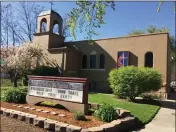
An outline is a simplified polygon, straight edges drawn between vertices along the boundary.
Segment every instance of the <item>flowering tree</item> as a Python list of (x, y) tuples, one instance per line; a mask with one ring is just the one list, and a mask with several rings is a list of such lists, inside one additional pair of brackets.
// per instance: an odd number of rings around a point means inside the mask
[(20, 47), (16, 47), (2, 48), (1, 55), (1, 56), (5, 63), (1, 66), (2, 70), (2, 71), (6, 71), (9, 75), (13, 83), (14, 87), (17, 87), (17, 82), (23, 75), (27, 75), (29, 70), (29, 69), (34, 68), (37, 66), (37, 58), (43, 58), (44, 61), (46, 65), (58, 67), (57, 62), (48, 58), (46, 53), (41, 49), (39, 45), (29, 42), (24, 42)]
[(42, 54), (42, 50), (38, 47), (38, 45), (31, 43), (26, 42), (19, 47), (15, 47), (3, 48), (2, 53), (1, 51), (1, 56), (5, 63), (2, 66), (2, 70), (7, 72), (9, 75), (14, 84), (14, 87), (17, 87), (17, 82), (20, 77), (27, 72), (27, 70), (35, 66), (36, 64), (34, 60), (36, 60), (37, 57), (41, 57), (43, 53)]

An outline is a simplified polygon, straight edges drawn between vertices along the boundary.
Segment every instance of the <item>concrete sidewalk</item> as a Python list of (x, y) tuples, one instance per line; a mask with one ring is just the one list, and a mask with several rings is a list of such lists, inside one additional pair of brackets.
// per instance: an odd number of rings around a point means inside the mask
[(138, 131), (141, 132), (176, 132), (176, 121), (175, 123), (176, 117), (176, 111), (174, 109), (162, 108), (161, 108), (153, 120), (142, 129)]

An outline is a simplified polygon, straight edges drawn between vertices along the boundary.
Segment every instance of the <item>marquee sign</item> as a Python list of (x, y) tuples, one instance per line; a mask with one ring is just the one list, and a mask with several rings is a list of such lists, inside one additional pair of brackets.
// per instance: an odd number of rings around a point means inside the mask
[(28, 95), (42, 97), (56, 99), (67, 101), (82, 103), (83, 103), (84, 89), (84, 87), (85, 83), (81, 82), (72, 82), (74, 81), (69, 82), (61, 80), (51, 79), (48, 80), (39, 78), (29, 78), (28, 87)]

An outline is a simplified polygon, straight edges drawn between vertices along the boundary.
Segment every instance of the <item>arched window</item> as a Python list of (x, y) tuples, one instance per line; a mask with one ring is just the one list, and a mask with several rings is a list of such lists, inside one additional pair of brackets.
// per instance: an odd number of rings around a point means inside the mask
[(47, 22), (46, 18), (44, 18), (41, 20), (40, 31), (41, 32), (46, 32)]
[(96, 52), (94, 50), (92, 53), (91, 51), (90, 58), (90, 69), (95, 69), (96, 67)]
[(82, 69), (86, 69), (87, 67), (87, 56), (85, 55), (83, 55), (82, 60)]
[(59, 25), (57, 21), (54, 21), (53, 28), (53, 33), (60, 35), (59, 34)]
[(100, 64), (99, 62), (100, 66), (100, 67), (98, 68), (103, 69), (105, 68), (105, 57), (102, 53), (100, 56)]
[(145, 67), (153, 67), (153, 53), (151, 52), (147, 52), (145, 55)]

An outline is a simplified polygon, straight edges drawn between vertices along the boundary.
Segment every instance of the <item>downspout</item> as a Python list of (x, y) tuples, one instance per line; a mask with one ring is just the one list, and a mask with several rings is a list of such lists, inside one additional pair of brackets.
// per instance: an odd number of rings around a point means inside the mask
[[(175, 35), (174, 41), (175, 43), (175, 47), (174, 51), (175, 49), (174, 60), (174, 68), (175, 66), (174, 71), (174, 81), (176, 81), (176, 34)], [(175, 2), (175, 9), (176, 7), (176, 0)], [(175, 19), (176, 17), (176, 13), (175, 14)], [(176, 28), (175, 27), (175, 32), (176, 32)], [(176, 26), (176, 22), (175, 20), (175, 24)], [(174, 10), (176, 11), (176, 9)]]

